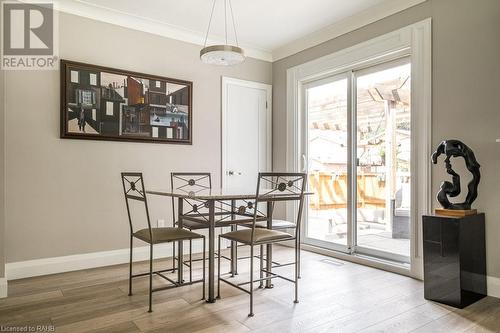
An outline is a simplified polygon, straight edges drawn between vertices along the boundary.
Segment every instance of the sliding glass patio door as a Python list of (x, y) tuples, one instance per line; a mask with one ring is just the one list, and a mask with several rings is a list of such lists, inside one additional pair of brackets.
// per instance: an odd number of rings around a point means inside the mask
[(316, 194), (309, 199), (307, 207), (306, 242), (320, 246), (330, 248), (344, 252), (349, 252), (350, 236), (349, 211), (348, 206), (350, 202), (349, 197), (348, 175), (349, 163), (349, 137), (350, 133), (349, 108), (350, 103), (348, 98), (350, 79), (347, 74), (336, 76), (311, 82), (304, 86), (304, 105), (307, 112), (306, 117), (307, 131), (305, 131), (307, 138), (303, 139), (305, 151), (303, 157), (306, 161), (309, 187)]
[(302, 140), (305, 163), (309, 179), (309, 189), (315, 193), (308, 201), (304, 242), (351, 254), (361, 254), (404, 263), (409, 263), (411, 231), (410, 225), (411, 179), (410, 169), (411, 143), (411, 127), (410, 92), (411, 72), (409, 57), (396, 60), (309, 82), (303, 86), (304, 123), (307, 127)]

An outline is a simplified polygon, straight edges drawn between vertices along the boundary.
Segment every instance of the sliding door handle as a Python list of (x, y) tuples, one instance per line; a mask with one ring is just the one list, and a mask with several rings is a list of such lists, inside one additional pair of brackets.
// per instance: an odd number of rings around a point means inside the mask
[(302, 161), (302, 172), (306, 172), (307, 170), (307, 162), (306, 155), (304, 154), (301, 155)]

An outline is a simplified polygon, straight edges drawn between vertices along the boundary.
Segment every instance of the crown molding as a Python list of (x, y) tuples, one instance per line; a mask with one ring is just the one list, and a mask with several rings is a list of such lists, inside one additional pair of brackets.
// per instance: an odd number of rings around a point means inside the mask
[(428, 0), (389, 0), (360, 12), (317, 31), (297, 39), (273, 50), (272, 55), (273, 61), (277, 61), (335, 38), (377, 21), (406, 9), (427, 1)]
[[(82, 0), (54, 0), (55, 8), (61, 12), (67, 13), (128, 28), (153, 34), (185, 42), (202, 46), (204, 43), (204, 33), (197, 32), (156, 20), (124, 12), (99, 5), (88, 3)], [(245, 56), (270, 62), (272, 61), (272, 51), (261, 49), (253, 46), (243, 44), (239, 46), (245, 49)], [(211, 44), (224, 44), (223, 39), (211, 35), (208, 41)]]

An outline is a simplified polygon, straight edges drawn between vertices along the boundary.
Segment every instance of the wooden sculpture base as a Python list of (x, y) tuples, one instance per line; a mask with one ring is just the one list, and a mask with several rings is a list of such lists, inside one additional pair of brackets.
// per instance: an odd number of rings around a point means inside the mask
[(463, 217), (477, 214), (477, 210), (476, 209), (466, 210), (454, 210), (450, 209), (436, 208), (435, 210), (435, 214), (437, 215), (455, 217)]

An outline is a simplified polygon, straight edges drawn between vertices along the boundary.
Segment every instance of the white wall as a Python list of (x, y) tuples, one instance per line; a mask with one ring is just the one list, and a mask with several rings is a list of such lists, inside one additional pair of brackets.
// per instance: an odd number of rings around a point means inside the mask
[[(193, 145), (181, 145), (69, 140), (59, 138), (60, 109), (59, 104), (59, 71), (23, 71), (6, 73), (6, 235), (6, 261), (10, 263), (26, 260), (127, 248), (129, 231), (120, 178), (120, 171), (141, 171), (145, 173), (146, 186), (153, 188), (167, 188), (170, 171), (208, 171), (213, 173), (216, 187), (220, 181), (220, 117), (221, 75), (268, 83), (272, 81), (272, 67), (270, 63), (248, 58), (242, 65), (231, 68), (208, 66), (199, 61), (199, 46), (173, 40), (75, 16), (60, 13), (60, 56), (65, 59), (193, 81)], [(151, 198), (153, 220), (160, 217), (170, 220), (170, 212), (167, 208), (168, 200)]]

